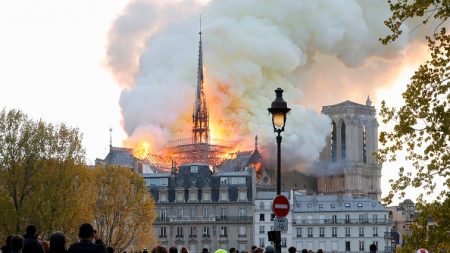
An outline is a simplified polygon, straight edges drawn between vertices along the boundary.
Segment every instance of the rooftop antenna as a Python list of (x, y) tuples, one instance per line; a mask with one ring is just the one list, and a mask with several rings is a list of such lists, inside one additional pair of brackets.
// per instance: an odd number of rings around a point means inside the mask
[(110, 145), (110, 151), (112, 148), (112, 128), (111, 126), (109, 130), (110, 134), (110, 142), (109, 147)]

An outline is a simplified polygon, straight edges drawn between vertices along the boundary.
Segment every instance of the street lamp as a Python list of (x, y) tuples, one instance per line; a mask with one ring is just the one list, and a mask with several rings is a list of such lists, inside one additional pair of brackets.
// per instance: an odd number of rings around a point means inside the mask
[(287, 103), (283, 99), (282, 95), (284, 91), (280, 88), (275, 89), (276, 96), (275, 100), (271, 103), (271, 107), (267, 109), (271, 115), (272, 113), (272, 122), (275, 134), (277, 132), (276, 142), (277, 140), (277, 195), (281, 195), (281, 144), (282, 138), (280, 133), (284, 131), (286, 120), (287, 113), (292, 109), (287, 107)]

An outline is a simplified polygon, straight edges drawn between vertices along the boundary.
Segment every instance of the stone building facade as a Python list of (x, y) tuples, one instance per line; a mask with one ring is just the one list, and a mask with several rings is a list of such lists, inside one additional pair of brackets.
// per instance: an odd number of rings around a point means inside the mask
[(204, 164), (188, 164), (180, 166), (178, 170), (171, 173), (144, 174), (144, 179), (156, 203), (157, 219), (153, 225), (157, 237), (160, 244), (168, 247), (175, 246), (179, 248), (186, 246), (192, 253), (201, 252), (203, 248), (213, 251), (219, 248), (227, 249), (233, 247), (239, 250), (249, 250), (253, 244), (254, 235), (253, 226), (255, 188), (255, 170), (250, 170), (239, 172), (214, 172), (211, 166)]
[(380, 182), (381, 174), (381, 165), (377, 163), (374, 155), (378, 147), (378, 124), (376, 118), (376, 111), (369, 98), (365, 105), (355, 103), (350, 101), (346, 101), (338, 104), (323, 107), (322, 112), (330, 117), (332, 122), (330, 134), (326, 146), (321, 154), (321, 176), (318, 177), (318, 192), (326, 194), (349, 194), (363, 196), (368, 196), (373, 199), (380, 200), (381, 194), (381, 186)]
[(292, 228), (293, 237), (292, 242), (295, 247), (299, 250), (306, 249), (316, 251), (321, 248), (325, 252), (368, 252), (371, 244), (376, 244), (378, 248), (378, 252), (392, 252), (390, 241), (390, 230), (392, 225), (392, 221), (389, 217), (389, 211), (375, 200), (365, 197), (356, 197), (340, 194), (342, 195), (295, 195), (293, 201)]

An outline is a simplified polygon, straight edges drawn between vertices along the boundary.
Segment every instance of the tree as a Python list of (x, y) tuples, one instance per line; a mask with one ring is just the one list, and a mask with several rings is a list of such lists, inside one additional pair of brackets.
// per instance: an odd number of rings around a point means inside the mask
[[(414, 74), (403, 95), (404, 105), (397, 109), (388, 107), (383, 100), (381, 114), (383, 123), (394, 122), (393, 131), (381, 131), (379, 139), (382, 145), (377, 155), (380, 162), (396, 160), (398, 151), (407, 151), (406, 160), (411, 161), (414, 171), (409, 170), (402, 167), (399, 171), (399, 179), (391, 181), (392, 189), (389, 194), (384, 200), (389, 204), (397, 191), (403, 198), (408, 187), (423, 188), (426, 194), (430, 194), (435, 191), (437, 184), (443, 184), (443, 189), (440, 193), (438, 198), (448, 196), (450, 181), (450, 88), (449, 80), (450, 76), (450, 36), (443, 25), (448, 20), (450, 13), (450, 3), (446, 0), (429, 0), (417, 1), (404, 0), (392, 1), (387, 1), (393, 14), (384, 24), (393, 32), (380, 40), (385, 44), (395, 41), (402, 33), (403, 24), (408, 21), (420, 19), (420, 26), (432, 26), (433, 33), (425, 37), (430, 53), (430, 59), (420, 66)], [(441, 183), (436, 178), (441, 178), (445, 182)], [(418, 198), (422, 199), (423, 195)]]
[(114, 166), (103, 166), (95, 168), (94, 173), (95, 182), (94, 187), (95, 191), (98, 195), (95, 205), (94, 214), (94, 223), (106, 244), (112, 246), (116, 251), (120, 252), (132, 250), (134, 251), (141, 250), (145, 247), (155, 246), (156, 242), (152, 224), (156, 217), (154, 211), (154, 202), (145, 185), (143, 178), (129, 168)]
[[(81, 144), (82, 137), (77, 128), (70, 128), (63, 124), (57, 125), (50, 124), (41, 120), (35, 121), (30, 119), (19, 110), (6, 111), (4, 108), (0, 113), (0, 204), (1, 208), (0, 217), (0, 235), (22, 233), (26, 225), (32, 223), (37, 225), (39, 230), (46, 234), (58, 229), (72, 236), (81, 222), (90, 217), (88, 212), (92, 209), (86, 207), (88, 196), (80, 199), (79, 192), (84, 190), (90, 185), (87, 174), (82, 171), (87, 169), (84, 164), (84, 150)], [(84, 208), (83, 212), (79, 211)]]
[(450, 242), (448, 239), (450, 231), (450, 199), (447, 197), (444, 202), (441, 203), (437, 201), (430, 203), (418, 203), (417, 208), (419, 216), (415, 218), (414, 222), (410, 228), (411, 234), (405, 237), (406, 244), (401, 248), (396, 251), (400, 253), (407, 253), (414, 252), (419, 248), (425, 248), (430, 252), (450, 252)]

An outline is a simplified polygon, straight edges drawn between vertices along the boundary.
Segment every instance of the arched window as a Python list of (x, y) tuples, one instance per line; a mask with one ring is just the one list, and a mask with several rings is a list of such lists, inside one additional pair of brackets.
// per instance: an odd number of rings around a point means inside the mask
[(332, 125), (331, 140), (331, 159), (334, 163), (337, 159), (337, 142), (336, 129), (336, 125), (333, 121)]
[(346, 128), (345, 123), (346, 122), (342, 121), (341, 128), (341, 159), (344, 160), (346, 159)]
[(366, 144), (367, 146), (366, 139), (366, 128), (364, 124), (363, 125), (362, 130), (363, 130), (362, 132), (363, 136), (362, 141), (362, 147), (363, 159), (363, 163), (367, 163), (367, 151)]

